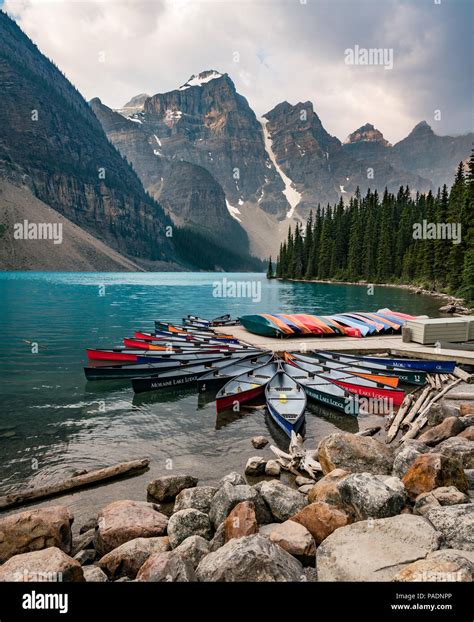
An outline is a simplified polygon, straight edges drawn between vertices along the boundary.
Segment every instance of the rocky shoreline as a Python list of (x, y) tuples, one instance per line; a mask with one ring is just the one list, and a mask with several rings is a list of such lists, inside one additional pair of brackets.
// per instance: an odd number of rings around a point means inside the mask
[[(243, 473), (232, 472), (224, 476), (215, 486), (201, 485), (193, 475), (167, 474), (150, 481), (141, 501), (117, 500), (105, 506), (73, 535), (71, 528), (74, 518), (67, 507), (58, 504), (20, 512), (0, 518), (0, 581), (68, 581), (79, 582), (134, 581), (147, 582), (232, 581), (339, 581), (473, 581), (474, 570), (474, 401), (459, 403), (443, 399), (428, 416), (429, 426), (417, 440), (408, 439), (395, 448), (368, 435), (337, 432), (323, 438), (313, 455), (322, 469), (315, 479), (296, 473), (288, 485), (280, 482), (282, 463), (258, 454), (248, 460)], [(251, 441), (255, 450), (267, 452), (268, 441), (263, 437), (254, 437)]]

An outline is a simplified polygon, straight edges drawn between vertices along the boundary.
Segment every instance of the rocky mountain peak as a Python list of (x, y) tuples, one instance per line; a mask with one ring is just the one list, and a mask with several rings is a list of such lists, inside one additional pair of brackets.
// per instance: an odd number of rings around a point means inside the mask
[(202, 85), (214, 80), (227, 76), (227, 74), (223, 74), (216, 70), (206, 70), (196, 75), (192, 75), (186, 83), (179, 87), (179, 90), (182, 91), (194, 86), (202, 87)]
[(387, 147), (391, 144), (384, 138), (382, 133), (377, 129), (375, 128), (373, 124), (367, 123), (362, 126), (349, 135), (343, 144), (353, 144), (359, 142), (376, 142), (381, 144)]
[(143, 110), (144, 104), (149, 95), (145, 93), (141, 93), (131, 98), (122, 108), (117, 110), (120, 113), (125, 116), (130, 116), (139, 112)]
[(412, 129), (412, 130), (409, 135), (410, 136), (414, 135), (418, 136), (423, 135), (434, 135), (434, 133), (430, 125), (424, 120), (420, 122)]

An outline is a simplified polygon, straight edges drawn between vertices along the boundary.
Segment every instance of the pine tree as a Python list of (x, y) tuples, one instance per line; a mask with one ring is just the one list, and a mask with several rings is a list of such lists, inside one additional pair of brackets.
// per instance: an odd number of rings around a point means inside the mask
[(273, 270), (272, 259), (270, 255), (269, 261), (267, 273), (267, 279), (273, 279), (275, 276)]
[[(464, 214), (466, 188), (463, 169), (463, 163), (460, 162), (456, 175), (449, 197), (447, 215), (447, 220), (457, 231), (460, 224), (462, 235), (462, 226), (465, 219)], [(447, 250), (447, 282), (450, 289), (455, 294), (461, 285), (463, 258), (466, 249), (462, 243), (462, 238), (459, 240), (452, 239)]]

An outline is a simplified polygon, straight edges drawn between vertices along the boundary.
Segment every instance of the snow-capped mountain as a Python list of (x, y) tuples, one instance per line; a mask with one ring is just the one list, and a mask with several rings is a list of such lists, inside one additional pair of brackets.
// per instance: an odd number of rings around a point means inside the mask
[(117, 124), (104, 123), (105, 115), (93, 106), (109, 138), (131, 163), (148, 191), (163, 204), (163, 190), (167, 183), (170, 162), (183, 161), (206, 170), (223, 191), (219, 209), (219, 226), (212, 216), (215, 206), (208, 209), (202, 184), (203, 175), (190, 176), (201, 184), (195, 188), (193, 208), (189, 206), (183, 211), (177, 186), (177, 196), (166, 193), (166, 210), (175, 221), (185, 218), (204, 227), (226, 235), (228, 220), (232, 221), (247, 232), (252, 253), (262, 257), (275, 253), (291, 222), (306, 220), (309, 210), (337, 202), (342, 195), (347, 200), (359, 186), (363, 193), (369, 188), (396, 192), (400, 185), (409, 185), (413, 191), (436, 190), (440, 183), (451, 183), (456, 164), (468, 156), (473, 135), (457, 137), (439, 137), (427, 126), (418, 127), (404, 140), (392, 147), (379, 130), (369, 123), (351, 133), (344, 143), (326, 131), (311, 102), (290, 103), (282, 102), (258, 119), (243, 95), (239, 94), (229, 76), (213, 69), (192, 76), (175, 90), (150, 96), (138, 95), (117, 112), (128, 120), (128, 131), (117, 131)]

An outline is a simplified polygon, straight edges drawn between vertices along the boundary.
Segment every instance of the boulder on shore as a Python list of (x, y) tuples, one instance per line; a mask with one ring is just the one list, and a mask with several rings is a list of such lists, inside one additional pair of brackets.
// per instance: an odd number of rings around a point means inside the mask
[(338, 483), (338, 487), (343, 501), (348, 511), (352, 511), (358, 521), (370, 518), (385, 518), (399, 514), (406, 502), (406, 490), (401, 480), (393, 476), (380, 476), (369, 473), (355, 473), (349, 475)]
[(211, 523), (208, 516), (202, 512), (193, 508), (189, 508), (174, 513), (169, 520), (167, 530), (170, 546), (174, 549), (187, 538), (193, 535), (198, 535), (207, 540), (211, 539), (212, 533)]
[(233, 538), (237, 538), (258, 533), (258, 527), (255, 510), (255, 504), (251, 501), (243, 501), (235, 506), (224, 521), (225, 542), (227, 542)]
[(138, 538), (126, 542), (108, 553), (100, 559), (98, 563), (101, 569), (105, 571), (110, 578), (115, 580), (121, 577), (125, 576), (131, 579), (135, 578), (140, 568), (148, 558), (152, 554), (166, 551), (170, 549), (169, 538), (166, 536), (162, 537)]
[(265, 475), (271, 477), (279, 477), (281, 472), (281, 465), (275, 460), (268, 460), (265, 466)]
[(430, 448), (426, 445), (417, 440), (411, 439), (404, 442), (395, 457), (392, 471), (393, 475), (402, 479), (408, 470), (419, 456), (430, 451)]
[(463, 437), (457, 436), (445, 440), (438, 444), (433, 450), (451, 458), (458, 459), (461, 463), (464, 469), (474, 469), (474, 443)]
[(264, 458), (257, 456), (248, 459), (245, 468), (245, 475), (250, 476), (257, 476), (265, 474), (266, 461)]
[(201, 559), (207, 555), (210, 551), (210, 543), (199, 535), (194, 535), (187, 538), (173, 550), (177, 554), (178, 554), (186, 560), (196, 569)]
[(464, 430), (464, 424), (460, 417), (451, 416), (446, 418), (443, 422), (426, 431), (418, 437), (418, 441), (430, 446), (434, 446), (447, 439), (457, 435)]
[(225, 476), (221, 479), (217, 486), (219, 490), (224, 484), (228, 483), (235, 486), (240, 485), (247, 485), (247, 482), (244, 476), (237, 472), (231, 472)]
[(152, 582), (189, 582), (196, 581), (196, 576), (191, 562), (175, 551), (156, 553), (150, 556), (140, 569), (136, 579), (137, 581)]
[(303, 525), (292, 520), (288, 520), (283, 523), (278, 524), (271, 532), (269, 536), (270, 541), (278, 545), (293, 556), (297, 558), (303, 565), (314, 565), (315, 561), (316, 545), (313, 537), (309, 531)]
[(83, 568), (84, 578), (86, 582), (107, 582), (108, 580), (107, 575), (98, 566), (92, 565), (94, 566), (87, 566)]
[(302, 564), (279, 546), (260, 535), (253, 535), (231, 540), (222, 547), (206, 556), (200, 563), (196, 572), (199, 581), (226, 582), (282, 582), (301, 581), (304, 573)]
[(247, 485), (233, 485), (229, 483), (225, 483), (213, 497), (209, 514), (210, 520), (216, 529), (225, 519), (233, 508), (242, 501), (253, 501), (258, 523), (263, 524), (271, 522), (271, 515), (257, 488)]
[(196, 486), (198, 482), (198, 479), (190, 475), (165, 475), (149, 482), (147, 489), (147, 493), (155, 500), (160, 501), (171, 501), (183, 490), (187, 488), (192, 488)]
[(268, 481), (259, 482), (255, 487), (260, 493), (270, 510), (273, 517), (278, 521), (285, 521), (289, 519), (307, 504), (307, 500), (305, 496), (300, 493), (276, 480)]
[(441, 507), (432, 509), (427, 512), (426, 517), (433, 525), (436, 530), (442, 534), (442, 547), (447, 548), (460, 549), (468, 551), (474, 551), (474, 502), (465, 504)]
[(334, 505), (338, 507), (343, 507), (343, 503), (338, 486), (340, 481), (341, 481), (349, 475), (349, 472), (338, 468), (325, 475), (317, 482), (313, 486), (311, 490), (308, 494), (308, 499), (310, 503), (319, 501)]
[(16, 555), (12, 557), (2, 565), (0, 567), (0, 582), (84, 582), (84, 577), (82, 568), (78, 561), (74, 560), (60, 549), (55, 546), (40, 550)]
[(371, 437), (361, 436), (343, 432), (338, 432), (325, 437), (320, 443), (318, 449), (318, 458), (325, 475), (338, 467), (353, 472), (367, 472), (377, 474), (391, 474), (394, 458), (393, 449)]
[(400, 582), (472, 582), (473, 578), (473, 574), (468, 561), (461, 558), (448, 560), (433, 558), (418, 560), (405, 567), (394, 576), (393, 581)]
[(468, 484), (463, 470), (458, 460), (442, 454), (436, 453), (427, 453), (419, 456), (408, 470), (402, 480), (409, 495), (412, 499), (416, 499), (421, 493), (429, 492), (436, 488), (450, 486), (454, 486), (463, 492), (468, 492)]
[(187, 488), (178, 493), (175, 499), (175, 502), (173, 510), (174, 512), (185, 509), (195, 509), (205, 513), (209, 513), (212, 499), (217, 492), (218, 488), (210, 486), (198, 486), (200, 487)]
[(0, 565), (13, 556), (50, 547), (56, 547), (67, 553), (71, 552), (72, 539), (71, 526), (74, 519), (67, 508), (63, 506), (52, 506), (33, 510), (29, 510), (13, 514), (0, 519)]
[(391, 581), (398, 572), (414, 560), (422, 558), (438, 548), (438, 534), (434, 527), (422, 517), (406, 514), (393, 517), (356, 522), (336, 530), (317, 548), (316, 563), (319, 581)]
[(128, 541), (143, 537), (157, 537), (165, 534), (168, 522), (168, 517), (156, 510), (155, 504), (128, 500), (122, 500), (110, 503), (102, 509), (99, 515), (98, 528), (96, 534), (95, 547), (101, 556), (102, 556)]
[(263, 448), (267, 445), (269, 441), (263, 436), (256, 436), (251, 439), (251, 442), (254, 448), (259, 449)]
[(331, 504), (319, 501), (307, 505), (289, 519), (304, 526), (310, 533), (318, 545), (337, 529), (351, 523), (353, 519), (347, 512)]

